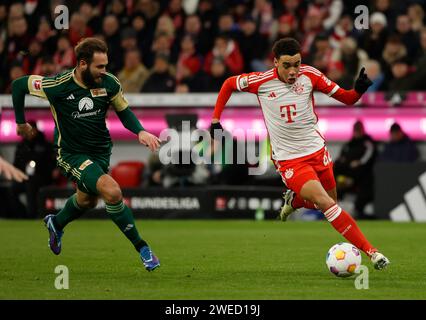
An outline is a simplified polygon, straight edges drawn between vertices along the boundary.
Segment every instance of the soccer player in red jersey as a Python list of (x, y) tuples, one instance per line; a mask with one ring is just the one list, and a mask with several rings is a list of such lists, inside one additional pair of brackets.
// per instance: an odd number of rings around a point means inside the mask
[(366, 253), (376, 269), (383, 269), (391, 262), (373, 246), (369, 242), (363, 234), (352, 217), (337, 204), (336, 184), (333, 173), (333, 163), (325, 145), (325, 141), (318, 128), (318, 118), (315, 112), (313, 91), (320, 91), (347, 105), (353, 105), (368, 88), (372, 83), (362, 68), (355, 84), (355, 88), (351, 90), (342, 89), (315, 68), (301, 63), (300, 45), (295, 39), (285, 38), (277, 41), (273, 46), (274, 60), (275, 67), (265, 72), (255, 72), (229, 77), (224, 83), (219, 93), (212, 118), (211, 134), (214, 138), (214, 131), (223, 129), (219, 121), (226, 103), (234, 91), (240, 91), (253, 93), (257, 95), (264, 117), (271, 143), (272, 151), (272, 159), (285, 184), (288, 189), (284, 197), (285, 202), (280, 214), (281, 219), (285, 221), (289, 214), (302, 207), (319, 209), (336, 230), (354, 245)]

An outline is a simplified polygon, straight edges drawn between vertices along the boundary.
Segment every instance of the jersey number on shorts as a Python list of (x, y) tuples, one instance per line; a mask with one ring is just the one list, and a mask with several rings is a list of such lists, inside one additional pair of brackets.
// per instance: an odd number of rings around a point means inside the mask
[(280, 106), (281, 118), (283, 118), (287, 120), (287, 123), (293, 123), (294, 121), (292, 117), (295, 117), (296, 115), (296, 106), (295, 104), (291, 104), (291, 105)]
[(328, 150), (325, 149), (324, 152), (325, 150), (324, 154), (323, 161), (324, 166), (326, 166), (332, 162), (332, 159), (330, 153), (329, 154)]

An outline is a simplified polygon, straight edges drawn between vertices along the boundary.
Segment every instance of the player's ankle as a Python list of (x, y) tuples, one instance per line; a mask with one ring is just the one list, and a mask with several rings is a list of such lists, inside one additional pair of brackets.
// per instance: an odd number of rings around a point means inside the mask
[(369, 257), (371, 257), (374, 253), (378, 252), (378, 249), (374, 248), (369, 248), (371, 249), (368, 249), (364, 251), (367, 255)]
[(56, 216), (53, 216), (52, 219), (52, 223), (56, 231), (62, 231), (63, 229), (63, 228), (57, 221)]

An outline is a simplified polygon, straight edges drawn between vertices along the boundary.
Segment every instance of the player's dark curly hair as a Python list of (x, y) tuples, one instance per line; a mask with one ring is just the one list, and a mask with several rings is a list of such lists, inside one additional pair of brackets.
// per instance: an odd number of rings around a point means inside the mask
[(293, 38), (286, 37), (276, 41), (273, 46), (272, 50), (274, 54), (274, 57), (278, 59), (279, 57), (283, 55), (287, 55), (292, 56), (301, 52), (301, 47), (299, 42)]
[(86, 38), (82, 40), (77, 44), (75, 48), (75, 53), (78, 64), (81, 60), (85, 60), (88, 65), (92, 62), (94, 53), (96, 52), (107, 53), (108, 49), (107, 44), (102, 40), (97, 38), (91, 37), (90, 38)]

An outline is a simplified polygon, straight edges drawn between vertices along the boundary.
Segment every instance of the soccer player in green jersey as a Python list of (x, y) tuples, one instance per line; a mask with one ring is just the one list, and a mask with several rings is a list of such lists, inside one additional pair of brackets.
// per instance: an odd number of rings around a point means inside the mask
[(48, 215), (43, 219), (49, 232), (49, 247), (57, 256), (61, 251), (61, 240), (65, 226), (82, 215), (87, 210), (96, 207), (99, 196), (104, 200), (108, 215), (136, 248), (146, 269), (151, 271), (160, 266), (160, 262), (148, 245), (140, 236), (136, 228), (132, 212), (123, 202), (122, 193), (118, 183), (108, 174), (112, 143), (105, 119), (109, 106), (112, 105), (120, 120), (126, 128), (137, 135), (140, 143), (146, 145), (152, 152), (159, 148), (160, 140), (145, 130), (129, 107), (118, 78), (105, 71), (108, 63), (107, 46), (102, 40), (95, 38), (85, 38), (75, 48), (77, 67), (52, 77), (33, 75), (21, 77), (12, 83), (12, 96), (16, 119), (18, 135), (27, 137), (33, 133), (30, 125), (26, 123), (24, 114), (25, 94), (30, 94), (48, 100), (55, 123), (54, 139), (57, 150), (57, 164), (65, 176), (77, 184), (77, 192), (68, 199), (63, 209), (56, 215)]

